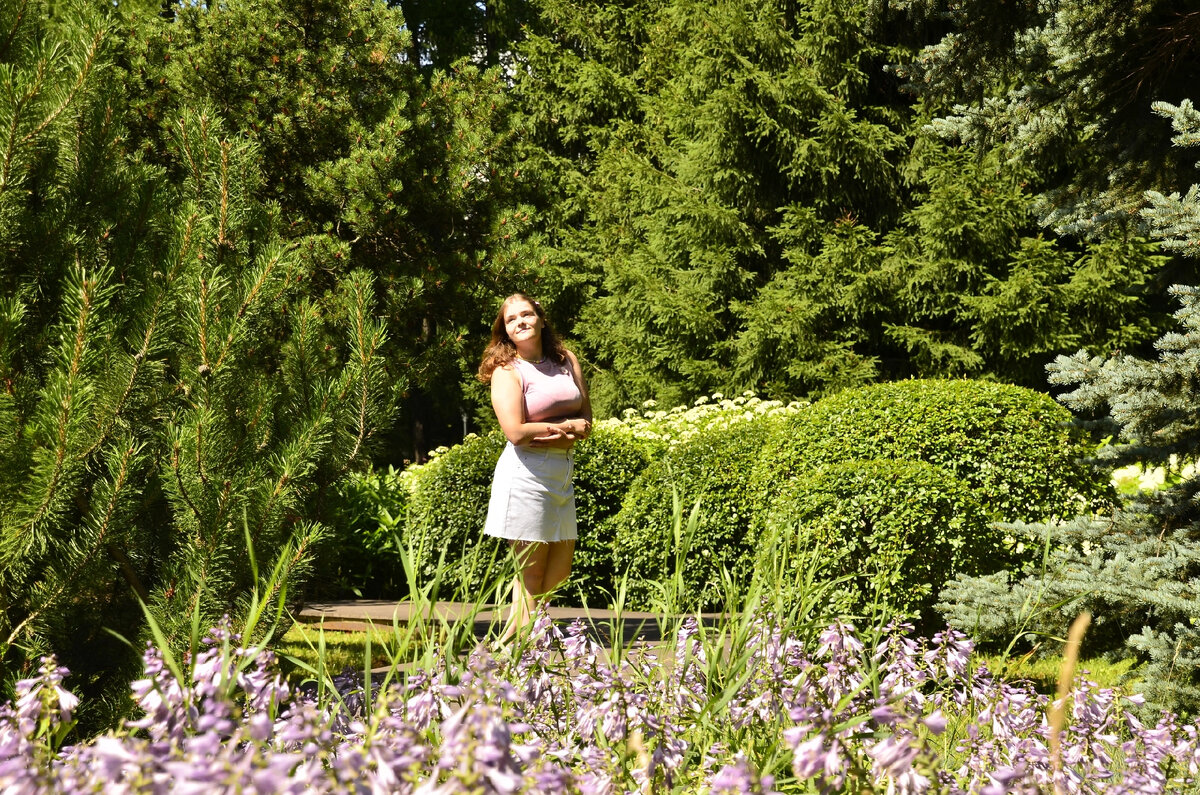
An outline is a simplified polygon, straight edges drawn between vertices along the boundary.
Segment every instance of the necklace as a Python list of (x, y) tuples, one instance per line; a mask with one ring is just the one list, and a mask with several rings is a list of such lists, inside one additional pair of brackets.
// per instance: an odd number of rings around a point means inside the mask
[(520, 354), (516, 354), (516, 358), (531, 364), (537, 365), (543, 363), (546, 359), (545, 355), (535, 360), (527, 359), (523, 357)]

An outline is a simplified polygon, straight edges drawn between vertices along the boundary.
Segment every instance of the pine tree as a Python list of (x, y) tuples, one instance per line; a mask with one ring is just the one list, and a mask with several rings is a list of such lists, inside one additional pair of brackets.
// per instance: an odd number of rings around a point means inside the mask
[[(1145, 664), (1138, 672), (1140, 684), (1155, 706), (1200, 710), (1200, 476), (1194, 470), (1200, 445), (1200, 289), (1178, 285), (1170, 290), (1181, 305), (1176, 315), (1180, 329), (1157, 340), (1158, 358), (1090, 356), (1085, 352), (1058, 358), (1049, 368), (1052, 383), (1073, 387), (1061, 399), (1114, 441), (1100, 450), (1099, 461), (1110, 467), (1132, 463), (1170, 468), (1172, 477), (1165, 488), (1135, 496), (1111, 517), (1081, 518), (1060, 527), (1031, 528), (1050, 541), (1051, 558), (1045, 572), (1013, 578), (1006, 574), (983, 578), (964, 578), (945, 593), (947, 614), (953, 622), (995, 639), (1028, 629), (1059, 636), (1076, 613), (1085, 608), (1092, 612), (1091, 650), (1137, 655)], [(1196, 218), (1200, 203), (1200, 185), (1192, 185), (1186, 195), (1149, 193), (1142, 218), (1167, 247), (1195, 256), (1200, 247)], [(1200, 144), (1200, 117), (1187, 100), (1178, 106), (1158, 104), (1155, 111), (1172, 119), (1179, 148)]]
[[(450, 58), (468, 45), (451, 42), (456, 15), (476, 13), (474, 3), (384, 3), (379, 0), (235, 0), (218, 4), (182, 4), (171, 19), (135, 18), (125, 24), (128, 46), (121, 58), (133, 91), (133, 137), (147, 159), (162, 165), (175, 180), (188, 169), (168, 145), (173, 119), (186, 107), (209, 106), (229, 130), (237, 130), (255, 143), (261, 153), (263, 174), (257, 198), (279, 205), (282, 234), (288, 241), (326, 234), (346, 247), (319, 271), (333, 279), (358, 267), (371, 272), (382, 292), (382, 306), (392, 344), (388, 357), (389, 374), (401, 387), (404, 419), (411, 436), (388, 456), (394, 461), (461, 436), (462, 387), (480, 352), (473, 343), (483, 335), (498, 293), (512, 288), (526, 266), (518, 245), (529, 218), (514, 194), (519, 187), (521, 166), (511, 160), (503, 73)], [(475, 20), (461, 28), (469, 40), (482, 22)], [(419, 424), (436, 436), (423, 442), (416, 438)], [(400, 10), (419, 15), (411, 25)]]
[[(255, 581), (254, 559), (284, 575), (263, 598), (276, 605), (303, 572), (322, 529), (314, 502), (340, 475), (363, 460), (396, 401), (382, 367), (387, 335), (376, 314), (376, 281), (363, 270), (327, 277), (326, 264), (346, 255), (345, 245), (320, 235), (289, 241), (280, 234), (279, 208), (261, 200), (261, 156), (255, 144), (225, 128), (210, 108), (185, 109), (170, 124), (170, 152), (186, 169), (177, 183), (131, 148), (115, 55), (117, 26), (84, 4), (47, 6), (32, 0), (0, 16), (10, 44), (2, 56), (0, 116), (10, 131), (0, 152), (6, 168), (0, 190), (0, 285), (0, 653), (10, 674), (24, 675), (50, 650), (75, 673), (77, 689), (98, 697), (83, 722), (94, 728), (117, 715), (146, 630), (142, 602), (175, 645), (187, 645), (194, 616), (202, 625), (238, 608)], [(132, 648), (119, 643), (108, 629), (135, 641)]]

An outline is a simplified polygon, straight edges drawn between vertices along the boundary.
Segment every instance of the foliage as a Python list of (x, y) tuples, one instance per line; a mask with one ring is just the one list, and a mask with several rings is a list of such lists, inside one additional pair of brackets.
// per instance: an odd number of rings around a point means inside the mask
[(312, 580), (305, 590), (310, 597), (330, 596), (339, 597), (352, 593), (361, 598), (381, 598), (402, 592), (404, 585), (403, 570), (398, 564), (397, 546), (401, 541), (408, 513), (409, 479), (405, 473), (389, 466), (385, 469), (374, 469), (351, 473), (336, 486), (329, 502), (329, 535), (318, 551)]
[[(830, 578), (845, 578), (835, 588), (835, 610), (842, 615), (865, 615), (875, 606), (926, 618), (943, 584), (959, 572), (975, 574), (999, 570), (1012, 560), (1003, 533), (990, 523), (973, 490), (956, 477), (926, 462), (886, 460), (850, 460), (821, 466), (784, 484), (772, 497), (765, 523), (767, 530), (757, 549), (757, 568), (768, 571), (781, 549), (791, 549), (794, 557), (814, 556), (828, 562)], [(781, 590), (795, 591), (795, 570), (785, 572)]]
[[(395, 402), (379, 357), (388, 335), (374, 316), (375, 280), (360, 269), (328, 275), (323, 266), (340, 250), (336, 242), (309, 239), (310, 247), (283, 240), (276, 208), (255, 198), (261, 183), (258, 150), (203, 108), (184, 110), (164, 120), (169, 157), (188, 166), (175, 183), (130, 147), (121, 80), (115, 68), (116, 26), (84, 4), (4, 4), (6, 38), (0, 109), (14, 135), (6, 137), (0, 186), (0, 383), (0, 652), (8, 672), (30, 673), (43, 653), (55, 652), (74, 669), (93, 712), (80, 717), (92, 727), (118, 713), (133, 656), (107, 629), (136, 640), (146, 637), (143, 601), (171, 644), (181, 644), (192, 621), (209, 622), (243, 603), (257, 556), (299, 576), (324, 528), (318, 521), (320, 494), (349, 467), (366, 460), (378, 426), (387, 423)], [(283, 577), (268, 600), (279, 600), (294, 577)]]
[[(754, 490), (750, 475), (763, 448), (778, 430), (780, 419), (762, 414), (728, 429), (717, 425), (692, 435), (690, 439), (671, 448), (647, 467), (630, 488), (619, 513), (613, 519), (614, 554), (617, 572), (627, 578), (628, 604), (635, 609), (651, 609), (655, 602), (654, 583), (683, 559), (684, 592), (678, 596), (683, 606), (709, 608), (726, 603), (725, 577), (744, 586), (752, 573), (758, 536), (750, 532), (755, 509), (765, 496)], [(677, 495), (685, 511), (698, 503), (700, 521), (690, 544), (680, 547), (674, 538), (673, 494)]]
[(1169, 261), (1152, 242), (1132, 235), (1109, 235), (1082, 245), (1049, 237), (1034, 228), (1028, 184), (1034, 175), (1007, 163), (994, 151), (975, 152), (947, 146), (925, 132), (919, 136), (907, 166), (915, 198), (910, 210), (881, 238), (873, 271), (861, 278), (858, 301), (880, 305), (874, 312), (880, 327), (876, 344), (908, 359), (908, 372), (921, 377), (997, 375), (1002, 380), (1045, 390), (1045, 362), (1055, 354), (1086, 346), (1103, 351), (1131, 350), (1151, 342), (1155, 330), (1165, 326), (1166, 314), (1157, 311), (1154, 283)]
[(903, 626), (863, 633), (836, 623), (813, 639), (767, 616), (705, 633), (692, 622), (680, 625), (666, 666), (648, 649), (629, 649), (610, 658), (578, 622), (562, 633), (543, 614), (528, 643), (510, 657), (476, 647), (464, 660), (430, 649), (428, 665), (404, 678), (394, 667), (381, 688), (341, 676), (325, 699), (292, 690), (278, 675), (271, 652), (249, 645), (221, 625), (209, 633), (195, 660), (182, 667), (154, 647), (145, 653), (145, 675), (131, 687), (142, 713), (136, 721), (90, 742), (64, 746), (77, 698), (62, 686), (65, 672), (49, 659), (39, 674), (19, 683), (20, 700), (0, 710), (0, 786), (13, 791), (152, 792), (166, 786), (234, 789), (249, 792), (344, 792), (355, 786), (400, 793), (446, 790), (577, 794), (608, 789), (777, 795), (785, 791), (925, 793), (934, 779), (949, 795), (1005, 788), (1019, 791), (1108, 792), (1189, 790), (1199, 727), (1167, 712), (1154, 724), (1141, 724), (1127, 709), (1136, 700), (1080, 677), (1064, 695), (1074, 707), (1068, 711), (1026, 685), (997, 679), (973, 656), (970, 641), (951, 631), (917, 642)]
[(899, 71), (939, 115), (932, 126), (941, 135), (980, 150), (996, 149), (1003, 160), (1021, 162), (1035, 178), (1042, 223), (1072, 234), (1095, 234), (1109, 227), (1137, 223), (1146, 189), (1177, 191), (1191, 180), (1190, 165), (1181, 154), (1162, 147), (1152, 112), (1152, 101), (1181, 102), (1196, 86), (1200, 68), (1189, 50), (1193, 45), (1197, 14), (1176, 4), (1156, 1), (1091, 0), (1069, 3), (1048, 3), (1028, 0), (1000, 5), (992, 0), (910, 0), (902, 4), (917, 12), (916, 17), (936, 21), (946, 35), (905, 63)]
[[(1099, 620), (1095, 651), (1134, 654), (1142, 661), (1146, 693), (1154, 702), (1192, 711), (1200, 710), (1200, 633), (1196, 628), (1200, 618), (1194, 594), (1200, 583), (1200, 516), (1197, 499), (1200, 483), (1193, 466), (1186, 476), (1181, 470), (1161, 489), (1133, 495), (1112, 516), (1082, 517), (1058, 527), (1036, 527), (1032, 531), (1053, 539), (1054, 551), (1043, 570), (1026, 577), (966, 579), (945, 593), (947, 614), (960, 627), (979, 623), (981, 636), (990, 640), (1017, 632), (1059, 634), (1071, 612), (1089, 607)], [(1090, 356), (1084, 351), (1058, 358), (1049, 368), (1052, 382), (1072, 388), (1060, 398), (1087, 424), (1114, 442), (1099, 449), (1098, 458), (1117, 468), (1132, 464), (1151, 469), (1193, 459), (1200, 439), (1196, 376), (1200, 363), (1200, 290), (1179, 285), (1170, 291), (1182, 304), (1175, 315), (1182, 329), (1159, 338), (1156, 358)], [(1199, 249), (1195, 226), (1187, 224), (1187, 207), (1195, 208), (1197, 187), (1193, 186), (1187, 198), (1174, 197), (1174, 212), (1164, 212), (1167, 204), (1152, 202), (1144, 217), (1158, 235), (1175, 240), (1180, 251), (1193, 254)], [(1200, 120), (1181, 106), (1175, 117), (1178, 146), (1195, 145)], [(971, 606), (987, 599), (988, 611), (979, 617)]]
[(969, 486), (992, 519), (1029, 521), (1067, 516), (1104, 503), (1110, 488), (1081, 458), (1093, 452), (1086, 433), (1070, 424), (1071, 415), (1048, 396), (1010, 385), (968, 380), (908, 380), (850, 390), (819, 400), (808, 409), (794, 416), (764, 449), (755, 476), (759, 491), (820, 466), (855, 459), (902, 459), (928, 462)]
[[(210, 107), (227, 128), (254, 142), (261, 155), (262, 178), (253, 195), (278, 205), (284, 238), (311, 246), (308, 236), (321, 233), (339, 244), (319, 253), (324, 267), (313, 274), (318, 289), (356, 267), (372, 273), (381, 291), (379, 312), (394, 343), (386, 354), (389, 378), (400, 387), (403, 424), (392, 449), (413, 450), (414, 461), (444, 437), (461, 438), (463, 383), (478, 352), (466, 341), (483, 334), (495, 293), (511, 290), (529, 268), (518, 255), (517, 238), (529, 219), (513, 195), (519, 177), (507, 151), (505, 83), (500, 72), (464, 63), (433, 70), (422, 67), (419, 53), (428, 53), (431, 42), (412, 39), (425, 34), (437, 9), (413, 2), (399, 4), (420, 14), (418, 25), (408, 25), (397, 4), (373, 0), (234, 0), (218, 3), (180, 3), (168, 19), (157, 13), (123, 21), (128, 43), (122, 57), (131, 97), (132, 146), (179, 181), (189, 165), (165, 144), (182, 107)], [(403, 456), (389, 450), (388, 461), (399, 464)]]
[(635, 0), (621, 3), (580, 3), (544, 0), (522, 46), (514, 93), (526, 166), (543, 193), (534, 197), (546, 261), (537, 274), (554, 285), (585, 359), (593, 366), (594, 402), (601, 415), (650, 397), (670, 405), (716, 389), (735, 394), (747, 388), (773, 398), (816, 397), (870, 382), (915, 377), (988, 377), (1044, 389), (1044, 359), (1083, 345), (1127, 350), (1151, 340), (1166, 317), (1147, 310), (1158, 300), (1152, 284), (1166, 264), (1153, 245), (1132, 234), (1076, 244), (1041, 233), (1031, 210), (1033, 174), (1001, 157), (944, 144), (924, 129), (932, 109), (902, 93), (885, 64), (904, 61), (941, 26), (907, 24), (922, 17), (910, 4), (863, 2)]

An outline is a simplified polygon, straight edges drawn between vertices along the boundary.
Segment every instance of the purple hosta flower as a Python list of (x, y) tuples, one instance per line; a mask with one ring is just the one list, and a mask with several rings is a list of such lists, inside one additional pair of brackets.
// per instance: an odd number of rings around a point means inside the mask
[(403, 695), (398, 688), (389, 688), (380, 695), (375, 712), (357, 743), (363, 744), (363, 781), (373, 792), (410, 792), (413, 783), (419, 779), (431, 755), (431, 749), (422, 733), (404, 718), (405, 708)]
[(444, 690), (438, 685), (442, 672), (440, 663), (437, 669), (430, 671), (417, 671), (409, 676), (404, 689), (408, 697), (405, 703), (405, 716), (417, 730), (423, 730), (448, 716), (448, 712), (444, 700)]
[(821, 675), (816, 679), (825, 691), (830, 702), (836, 702), (844, 697), (860, 695), (865, 678), (864, 646), (855, 635), (855, 629), (852, 625), (836, 621), (820, 635), (820, 644), (813, 659), (821, 661)]
[(882, 675), (879, 690), (881, 698), (888, 702), (903, 700), (910, 711), (919, 712), (925, 708), (926, 699), (921, 689), (930, 680), (930, 672), (921, 654), (920, 645), (910, 635), (913, 629), (910, 623), (894, 623), (888, 627), (884, 636), (873, 652), (873, 657)]
[(972, 787), (971, 792), (978, 791), (980, 795), (1041, 795), (1042, 791), (1023, 764), (1019, 763), (1016, 766), (1001, 768), (990, 773), (986, 776), (987, 785), (976, 790)]
[(932, 756), (917, 737), (905, 730), (900, 730), (869, 746), (865, 751), (872, 761), (872, 772), (878, 781), (891, 780), (892, 786), (888, 789), (900, 793), (922, 793), (927, 791), (931, 784), (930, 779), (918, 771), (913, 765), (922, 754), (929, 758), (928, 766), (932, 767)]
[(1179, 729), (1174, 715), (1165, 712), (1153, 728), (1148, 728), (1132, 714), (1125, 713), (1125, 719), (1133, 737), (1121, 745), (1126, 764), (1119, 781), (1112, 791), (1122, 793), (1165, 792), (1171, 779), (1169, 775), (1179, 769), (1194, 786), (1198, 770), (1197, 729), (1195, 723)]
[(51, 775), (51, 767), (60, 743), (72, 726), (71, 718), (79, 699), (61, 686), (68, 670), (58, 666), (54, 656), (43, 657), (39, 677), (17, 681), (15, 688), (17, 699), (15, 706), (5, 705), (0, 713), (0, 791), (7, 793), (33, 793), (45, 790)]
[(134, 681), (131, 685), (134, 702), (143, 711), (143, 716), (139, 719), (128, 722), (128, 726), (145, 730), (154, 741), (170, 740), (177, 743), (182, 737), (187, 721), (185, 704), (186, 698), (183, 686), (167, 667), (161, 652), (150, 643), (143, 655), (144, 678)]
[(616, 781), (622, 774), (617, 758), (606, 750), (595, 746), (581, 748), (580, 755), (581, 769), (578, 773), (576, 779), (581, 795), (615, 795), (619, 792), (624, 794), (624, 788), (618, 788)]
[(493, 704), (465, 703), (440, 726), (441, 742), (432, 778), (416, 791), (423, 794), (468, 792), (497, 793), (514, 793), (522, 791), (524, 778), (511, 750), (511, 735), (508, 723), (499, 707)]
[(849, 766), (844, 747), (839, 739), (824, 732), (817, 732), (805, 738), (803, 730), (791, 729), (784, 731), (784, 739), (792, 746), (793, 754), (792, 769), (799, 781), (815, 780), (822, 789), (835, 791), (841, 788), (845, 781)]
[(726, 764), (707, 781), (708, 795), (776, 795), (773, 789), (774, 781), (771, 775), (760, 776), (743, 754), (739, 752), (730, 763)]
[(1062, 766), (1069, 780), (1094, 783), (1112, 777), (1112, 753), (1118, 746), (1116, 722), (1120, 720), (1117, 693), (1110, 689), (1097, 687), (1095, 683), (1079, 676), (1071, 696), (1071, 720), (1060, 736)]
[(707, 663), (706, 653), (698, 637), (698, 624), (695, 618), (689, 617), (682, 625), (676, 635), (674, 662), (668, 684), (669, 696), (674, 715), (680, 718), (697, 714), (705, 707), (707, 685), (705, 667)]
[(951, 628), (946, 630), (935, 634), (932, 640), (932, 648), (925, 653), (924, 658), (934, 677), (940, 679), (943, 675), (952, 682), (965, 675), (975, 646), (966, 635)]
[(729, 702), (728, 711), (734, 728), (745, 728), (758, 724), (774, 724), (791, 709), (810, 700), (807, 690), (812, 687), (806, 678), (806, 673), (814, 670), (813, 664), (804, 656), (802, 645), (796, 638), (784, 637), (779, 627), (770, 625), (765, 618), (755, 620), (755, 632), (749, 637), (744, 679), (741, 686)]

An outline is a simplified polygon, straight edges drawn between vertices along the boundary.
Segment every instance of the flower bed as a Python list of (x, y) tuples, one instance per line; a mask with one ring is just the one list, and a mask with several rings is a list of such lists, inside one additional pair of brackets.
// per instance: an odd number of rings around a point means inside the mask
[(1052, 754), (1047, 699), (1022, 684), (999, 681), (973, 659), (971, 642), (951, 631), (920, 643), (899, 626), (867, 638), (845, 624), (834, 624), (809, 643), (764, 619), (728, 627), (724, 637), (685, 621), (672, 647), (627, 649), (615, 656), (598, 646), (578, 623), (562, 632), (542, 616), (522, 653), (511, 656), (477, 647), (464, 659), (446, 658), (374, 693), (348, 690), (321, 698), (291, 691), (268, 651), (244, 648), (225, 626), (214, 629), (185, 677), (170, 658), (151, 646), (145, 653), (146, 676), (132, 685), (141, 716), (122, 730), (60, 749), (76, 700), (62, 685), (65, 672), (47, 658), (40, 677), (18, 684), (18, 699), (0, 710), (0, 790), (7, 792), (195, 792), (604, 793), (649, 792), (755, 793), (803, 791), (986, 792), (1158, 792), (1192, 787), (1198, 762), (1197, 725), (1164, 713), (1153, 726), (1141, 722), (1125, 709), (1131, 700), (1080, 678), (1073, 691), (1058, 755)]

